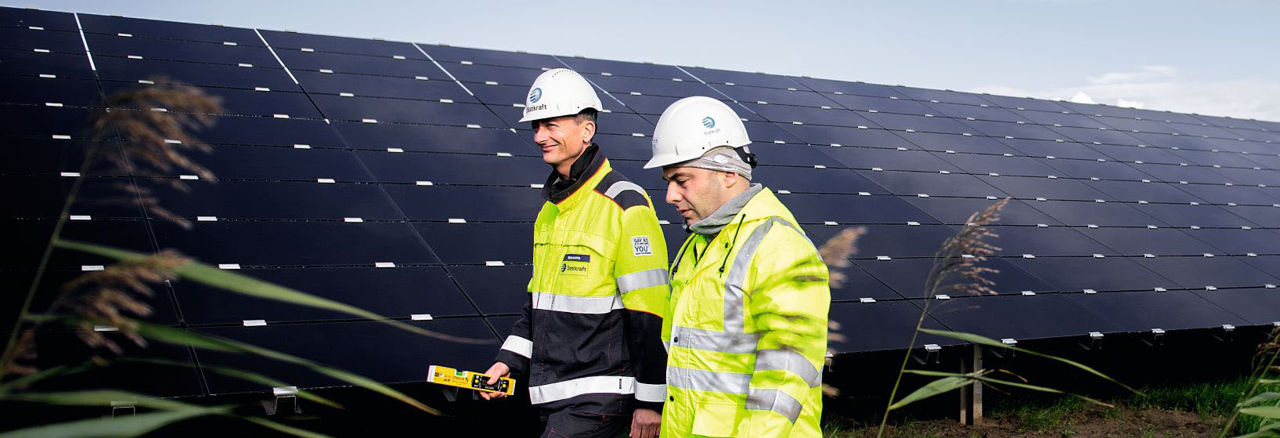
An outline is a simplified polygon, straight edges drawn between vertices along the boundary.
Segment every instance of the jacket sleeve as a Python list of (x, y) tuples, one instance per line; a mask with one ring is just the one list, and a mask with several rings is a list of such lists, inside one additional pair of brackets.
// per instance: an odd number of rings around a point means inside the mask
[(828, 314), (830, 299), (827, 269), (813, 245), (795, 228), (779, 226), (772, 229), (761, 247), (770, 249), (756, 255), (752, 263), (749, 308), (756, 332), (761, 335), (757, 344), (755, 367), (748, 387), (745, 428), (738, 430), (745, 436), (768, 437), (787, 437), (799, 417), (820, 415), (820, 386), (827, 345)]
[(521, 316), (513, 326), (510, 334), (505, 340), (495, 360), (504, 363), (510, 368), (513, 375), (527, 376), (532, 349), (531, 332), (532, 294), (526, 293), (526, 302), (523, 307)]
[(625, 309), (625, 326), (628, 345), (637, 383), (635, 396), (638, 407), (660, 411), (666, 394), (665, 379), (666, 353), (661, 340), (662, 320), (670, 293), (667, 265), (667, 252), (662, 231), (650, 205), (633, 205), (623, 211), (619, 241), (613, 273)]

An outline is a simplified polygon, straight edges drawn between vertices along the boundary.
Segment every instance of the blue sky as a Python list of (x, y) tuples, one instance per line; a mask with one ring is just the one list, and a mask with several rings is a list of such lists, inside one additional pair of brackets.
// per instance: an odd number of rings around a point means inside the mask
[(214, 2), (63, 0), (20, 1), (0, 0), (2, 5), (361, 37), (633, 61), (642, 61), (1025, 96), (1084, 100), (1174, 111), (1280, 120), (1280, 57), (1275, 56), (1280, 38), (1280, 1), (1025, 0), (939, 1), (655, 1), (641, 2), (572, 1), (528, 2), (479, 0), (427, 1), (273, 1), (219, 0)]

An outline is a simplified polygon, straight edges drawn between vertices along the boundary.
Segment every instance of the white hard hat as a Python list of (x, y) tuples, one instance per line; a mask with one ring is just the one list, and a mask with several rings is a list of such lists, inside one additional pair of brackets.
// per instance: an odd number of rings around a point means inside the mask
[(653, 157), (644, 165), (645, 169), (667, 166), (699, 158), (707, 151), (717, 147), (726, 146), (736, 148), (748, 145), (750, 141), (744, 124), (735, 112), (721, 101), (706, 96), (694, 96), (677, 100), (663, 112), (656, 126), (652, 141)]
[(556, 68), (543, 73), (535, 79), (526, 98), (524, 113), (519, 122), (525, 122), (563, 116), (575, 115), (588, 108), (600, 111), (604, 109), (591, 84), (575, 71), (565, 68)]

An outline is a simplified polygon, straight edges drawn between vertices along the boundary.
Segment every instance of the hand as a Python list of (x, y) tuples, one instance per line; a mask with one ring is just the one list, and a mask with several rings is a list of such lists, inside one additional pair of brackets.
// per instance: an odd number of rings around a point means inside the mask
[[(496, 384), (499, 380), (500, 377), (508, 377), (510, 373), (510, 369), (505, 363), (499, 362), (495, 362), (484, 374), (490, 376), (487, 383), (491, 385)], [(480, 391), (480, 395), (484, 400), (489, 400), (507, 397), (507, 394), (499, 392)]]
[(647, 409), (637, 409), (634, 411), (629, 438), (651, 438), (656, 437), (659, 433), (661, 421), (661, 414), (653, 410)]

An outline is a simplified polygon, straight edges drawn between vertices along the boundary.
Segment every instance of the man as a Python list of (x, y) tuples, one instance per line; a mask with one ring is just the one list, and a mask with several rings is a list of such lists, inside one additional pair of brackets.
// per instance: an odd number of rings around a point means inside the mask
[[(520, 122), (530, 122), (544, 161), (553, 168), (541, 192), (546, 201), (534, 224), (533, 275), (528, 285), (529, 294), (521, 315), (488, 372), (491, 384), (512, 373), (527, 376), (531, 401), (545, 422), (544, 436), (619, 436), (629, 431), (632, 438), (651, 438), (658, 433), (664, 390), (665, 351), (660, 340), (661, 318), (669, 294), (666, 245), (649, 197), (642, 188), (611, 169), (610, 162), (592, 141), (596, 132), (596, 114), (603, 108), (591, 85), (575, 71), (561, 68), (544, 72), (532, 84)], [(485, 400), (504, 396), (499, 393), (481, 393)]]
[(669, 106), (659, 119), (653, 138), (653, 157), (644, 168), (662, 167), (668, 186), (666, 201), (676, 207), (691, 232), (670, 268), (672, 293), (664, 322), (663, 340), (668, 346), (667, 378), (668, 394), (662, 417), (661, 437), (708, 436), (771, 437), (820, 436), (821, 373), (826, 351), (827, 320), (830, 298), (827, 267), (790, 212), (768, 188), (750, 182), (756, 159), (746, 147), (750, 142), (744, 124), (733, 110), (718, 100), (701, 96), (682, 99)]

